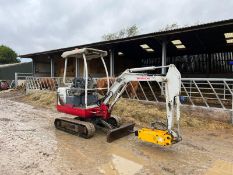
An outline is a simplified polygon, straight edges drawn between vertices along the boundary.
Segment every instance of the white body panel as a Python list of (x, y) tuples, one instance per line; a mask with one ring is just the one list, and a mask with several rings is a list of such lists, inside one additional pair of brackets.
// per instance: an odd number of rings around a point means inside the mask
[[(57, 91), (58, 95), (58, 99), (59, 97), (66, 105), (66, 99), (67, 95), (66, 91), (70, 89), (70, 87), (59, 87)], [(59, 103), (59, 99), (58, 101), (57, 99), (58, 105), (61, 105)]]

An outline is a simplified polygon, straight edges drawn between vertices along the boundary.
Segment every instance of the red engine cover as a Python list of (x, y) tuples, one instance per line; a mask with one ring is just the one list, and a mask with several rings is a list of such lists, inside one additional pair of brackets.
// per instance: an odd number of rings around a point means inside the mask
[(86, 118), (97, 117), (95, 116), (103, 118), (105, 120), (109, 118), (110, 116), (110, 112), (108, 112), (108, 106), (103, 104), (102, 104), (99, 106), (91, 108), (86, 108), (88, 109), (82, 108), (74, 107), (71, 105), (65, 104), (64, 106), (62, 105), (57, 105), (57, 110), (61, 112), (77, 116), (82, 118)]

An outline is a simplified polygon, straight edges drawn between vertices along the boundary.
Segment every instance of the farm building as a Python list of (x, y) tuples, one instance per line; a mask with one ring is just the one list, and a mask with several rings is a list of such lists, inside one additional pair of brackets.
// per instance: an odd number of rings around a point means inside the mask
[(15, 78), (15, 73), (32, 73), (32, 62), (29, 62), (25, 63), (20, 63), (8, 64), (0, 65), (0, 80), (14, 80)]
[[(182, 73), (182, 77), (204, 77), (209, 78), (213, 77), (224, 78), (228, 78), (232, 77), (233, 69), (232, 65), (233, 59), (233, 19), (205, 24), (171, 30), (145, 34), (127, 38), (80, 45), (41, 52), (22, 55), (19, 57), (24, 58), (32, 58), (33, 62), (33, 75), (39, 77), (60, 77), (63, 73), (64, 61), (61, 57), (62, 52), (78, 48), (89, 47), (108, 51), (109, 55), (105, 58), (108, 65), (108, 69), (111, 76), (117, 76), (124, 70), (127, 68), (147, 66), (157, 66), (171, 64), (175, 64), (178, 69)], [(71, 60), (68, 64), (68, 76), (73, 76), (76, 74), (82, 74), (82, 62)], [(89, 68), (96, 77), (103, 75), (104, 69), (97, 65), (102, 65), (96, 59), (89, 62)], [(162, 73), (165, 73), (166, 69), (162, 69)], [(76, 71), (75, 65), (79, 65)]]

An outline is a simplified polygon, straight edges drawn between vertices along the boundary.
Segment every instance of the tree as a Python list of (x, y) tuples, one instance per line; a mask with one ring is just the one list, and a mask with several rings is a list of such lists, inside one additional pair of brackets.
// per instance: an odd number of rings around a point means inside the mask
[(118, 39), (122, 38), (131, 37), (136, 35), (139, 34), (139, 30), (137, 26), (135, 25), (133, 25), (127, 28), (124, 28), (117, 32), (113, 33), (106, 34), (102, 36), (102, 39), (106, 41)]
[(166, 26), (161, 28), (158, 30), (159, 32), (172, 30), (180, 28), (188, 27), (194, 25), (198, 25), (203, 24), (199, 21), (197, 21), (191, 25), (187, 24), (181, 25), (183, 26), (178, 25), (178, 23), (167, 24)]
[(160, 29), (159, 28), (159, 32), (171, 30), (176, 29), (180, 26), (176, 23), (172, 23), (174, 24), (168, 24), (164, 27)]
[(2, 45), (0, 47), (0, 64), (4, 64), (15, 63), (21, 62), (19, 61), (21, 60), (17, 59), (17, 55), (16, 52), (9, 47)]

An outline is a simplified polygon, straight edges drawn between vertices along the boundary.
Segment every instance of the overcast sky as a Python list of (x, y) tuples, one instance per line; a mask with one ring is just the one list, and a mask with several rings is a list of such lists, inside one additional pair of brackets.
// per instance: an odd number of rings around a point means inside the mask
[(233, 18), (233, 0), (0, 0), (0, 43), (11, 47), (19, 54), (23, 54), (71, 46), (87, 43), (100, 41), (103, 34), (114, 32), (126, 27), (136, 24), (139, 28), (141, 34), (157, 31), (168, 24), (176, 23), (180, 26), (217, 21)]

